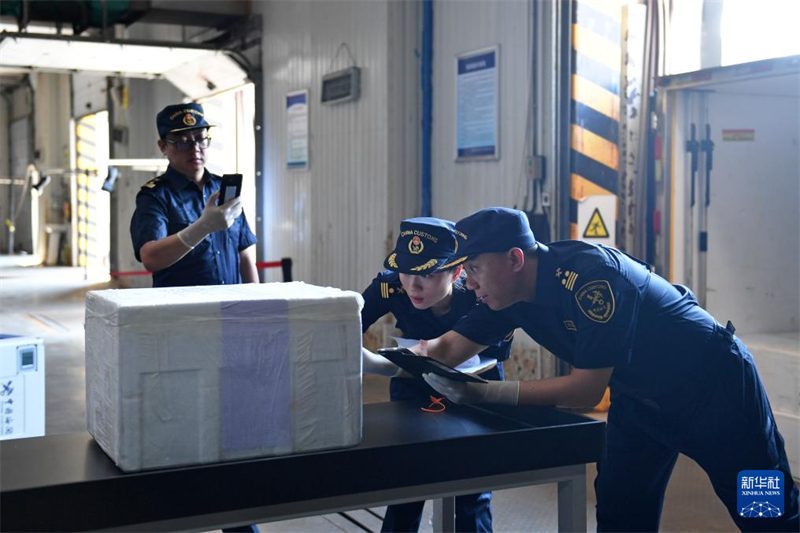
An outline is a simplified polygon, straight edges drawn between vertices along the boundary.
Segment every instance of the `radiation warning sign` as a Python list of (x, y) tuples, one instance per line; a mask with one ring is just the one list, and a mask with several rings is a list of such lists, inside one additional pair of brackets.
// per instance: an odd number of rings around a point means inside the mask
[(576, 238), (587, 241), (600, 243), (612, 246), (616, 246), (615, 235), (617, 200), (616, 195), (594, 195), (585, 197), (578, 201), (578, 209)]
[(607, 238), (610, 236), (607, 228), (599, 209), (595, 208), (583, 233), (583, 238)]

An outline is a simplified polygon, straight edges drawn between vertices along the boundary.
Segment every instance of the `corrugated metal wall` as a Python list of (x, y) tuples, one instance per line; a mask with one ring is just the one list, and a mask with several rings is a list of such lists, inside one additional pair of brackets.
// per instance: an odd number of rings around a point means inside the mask
[[(420, 215), (419, 147), (421, 134), (420, 116), (419, 53), (421, 38), (421, 2), (274, 2), (254, 4), (254, 10), (264, 15), (263, 51), (266, 160), (262, 188), (265, 206), (260, 234), (268, 260), (288, 255), (294, 259), (296, 278), (309, 282), (362, 290), (380, 268), (386, 253), (393, 247), (400, 219)], [(432, 177), (433, 215), (456, 219), (487, 205), (521, 205), (526, 179), (526, 158), (531, 152), (532, 139), (527, 135), (531, 73), (532, 7), (531, 2), (440, 2), (434, 3), (434, 43), (433, 162)], [(499, 161), (455, 163), (455, 55), (461, 53), (500, 44), (500, 157)], [(286, 92), (309, 89), (310, 163), (308, 171), (286, 170)], [(325, 73), (348, 66), (344, 51), (333, 65), (332, 60), (341, 42), (346, 42), (362, 72), (362, 98), (357, 102), (325, 107), (319, 103), (321, 78)], [(510, 377), (540, 377), (554, 373), (554, 365), (527, 336), (519, 334), (508, 370)]]
[[(289, 256), (295, 260), (295, 276), (310, 282), (360, 289), (371, 279), (394, 240), (400, 219), (419, 215), (419, 91), (418, 76), (419, 2), (325, 2), (274, 2), (253, 4), (264, 17), (263, 50), (266, 159), (262, 190), (266, 197), (262, 231), (267, 259)], [(486, 205), (516, 205), (521, 203), (530, 138), (526, 134), (529, 111), (531, 30), (532, 22), (530, 2), (439, 2), (435, 3), (433, 161), (433, 215), (456, 219)], [(499, 161), (460, 163), (454, 162), (455, 104), (455, 54), (500, 44), (500, 131), (501, 157)], [(285, 169), (286, 92), (309, 89), (310, 165), (307, 171)], [(318, 102), (321, 78), (325, 73), (349, 66), (344, 50), (331, 65), (337, 49), (345, 41), (362, 71), (362, 98), (357, 102), (325, 107)]]
[[(265, 207), (259, 233), (268, 260), (289, 256), (293, 259), (295, 278), (313, 283), (362, 290), (380, 268), (401, 218), (414, 215), (413, 187), (405, 185), (416, 176), (416, 143), (406, 137), (405, 125), (414, 126), (413, 100), (406, 97), (408, 81), (416, 78), (416, 71), (408, 66), (406, 55), (413, 57), (414, 33), (407, 34), (408, 19), (417, 20), (406, 11), (417, 9), (412, 3), (384, 1), (362, 2), (282, 2), (254, 3), (254, 11), (263, 14), (263, 47), (265, 136), (266, 152), (262, 189)], [(309, 90), (309, 168), (305, 170), (286, 170), (286, 93), (304, 89)], [(320, 104), (321, 79), (324, 74), (350, 66), (347, 50), (336, 51), (345, 42), (361, 72), (361, 96), (358, 101), (328, 106)]]
[[(530, 138), (525, 134), (530, 110), (528, 105), (531, 80), (531, 59), (532, 3), (523, 1), (485, 2), (461, 2), (439, 1), (434, 4), (434, 32), (432, 196), (433, 215), (445, 218), (458, 219), (480, 208), (495, 205), (512, 207), (521, 204), (525, 186), (526, 158), (529, 153)], [(500, 160), (494, 161), (455, 162), (456, 98), (455, 55), (499, 44), (499, 125)]]

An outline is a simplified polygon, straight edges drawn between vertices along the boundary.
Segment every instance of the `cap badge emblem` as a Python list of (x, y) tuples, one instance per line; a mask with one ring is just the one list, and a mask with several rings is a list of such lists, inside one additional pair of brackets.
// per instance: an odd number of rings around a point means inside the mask
[(424, 245), (421, 240), (419, 236), (414, 236), (409, 243), (408, 247), (410, 252), (413, 254), (419, 254), (424, 250)]

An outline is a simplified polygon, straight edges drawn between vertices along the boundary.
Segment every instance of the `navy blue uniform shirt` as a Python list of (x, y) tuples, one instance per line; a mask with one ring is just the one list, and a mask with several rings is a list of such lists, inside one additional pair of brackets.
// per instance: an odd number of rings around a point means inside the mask
[(588, 369), (615, 367), (611, 380), (612, 392), (661, 403), (674, 400), (697, 383), (694, 378), (711, 378), (712, 364), (704, 354), (713, 338), (716, 320), (699, 306), (691, 291), (681, 286), (675, 286), (651, 272), (643, 263), (613, 248), (576, 241), (563, 241), (539, 246), (535, 302), (520, 302), (495, 313), (482, 303), (455, 326), (454, 330), (475, 342), (486, 345), (496, 342), (509, 327), (521, 327), (536, 341), (557, 356), (577, 368)]
[[(221, 188), (221, 178), (205, 171), (203, 191), (199, 189), (192, 180), (169, 167), (164, 174), (146, 183), (136, 196), (136, 209), (132, 218), (130, 229), (136, 259), (141, 261), (140, 250), (145, 243), (161, 239), (178, 232), (197, 220), (201, 215), (210, 196)], [(192, 250), (172, 266), (153, 273), (153, 287), (229, 284), (241, 283), (239, 252), (258, 242), (242, 213), (227, 230), (211, 233)]]
[[(398, 273), (387, 271), (380, 272), (363, 294), (365, 302), (362, 312), (362, 333), (380, 318), (390, 312), (396, 318), (396, 326), (402, 333), (403, 338), (426, 340), (434, 339), (451, 330), (454, 325), (476, 305), (475, 293), (467, 289), (462, 276), (453, 283), (453, 292), (449, 311), (443, 315), (437, 316), (429, 309), (420, 310), (414, 307), (410, 299), (403, 289)], [(506, 326), (503, 333), (483, 351), (481, 355), (496, 359), (499, 363), (509, 358), (514, 328)]]

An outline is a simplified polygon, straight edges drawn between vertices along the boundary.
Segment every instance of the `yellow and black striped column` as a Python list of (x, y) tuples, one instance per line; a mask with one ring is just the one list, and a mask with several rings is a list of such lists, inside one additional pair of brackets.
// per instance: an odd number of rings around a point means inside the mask
[(621, 27), (622, 3), (616, 0), (575, 0), (573, 8), (572, 41), (572, 87), (570, 137), (570, 238), (575, 239), (579, 238), (577, 223), (578, 201), (587, 196), (598, 195), (616, 195), (618, 190), (621, 62)]

